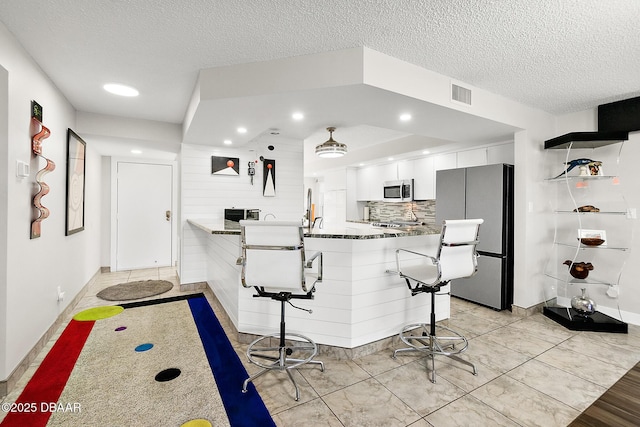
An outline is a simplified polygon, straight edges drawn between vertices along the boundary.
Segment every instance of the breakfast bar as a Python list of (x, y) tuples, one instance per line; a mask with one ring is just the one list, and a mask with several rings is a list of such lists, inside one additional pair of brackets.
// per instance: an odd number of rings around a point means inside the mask
[[(323, 281), (316, 284), (315, 299), (295, 304), (312, 310), (312, 314), (287, 306), (287, 324), (290, 331), (307, 335), (319, 344), (356, 351), (368, 345), (397, 335), (402, 326), (409, 323), (428, 321), (429, 298), (420, 295), (412, 297), (404, 281), (397, 275), (386, 272), (395, 269), (395, 252), (399, 247), (435, 255), (439, 240), (439, 227), (427, 225), (408, 229), (385, 229), (372, 227), (366, 224), (346, 223), (344, 226), (306, 231), (304, 241), (306, 253), (310, 255), (320, 250), (323, 254)], [(262, 298), (253, 298), (255, 291), (251, 288), (243, 288), (240, 282), (240, 267), (235, 263), (241, 253), (240, 227), (237, 222), (218, 220), (190, 220), (184, 226), (197, 235), (206, 255), (202, 259), (206, 282), (221, 303), (239, 333), (261, 335), (277, 331), (279, 322), (279, 305)], [(448, 286), (438, 298), (436, 315), (438, 320), (449, 318)]]

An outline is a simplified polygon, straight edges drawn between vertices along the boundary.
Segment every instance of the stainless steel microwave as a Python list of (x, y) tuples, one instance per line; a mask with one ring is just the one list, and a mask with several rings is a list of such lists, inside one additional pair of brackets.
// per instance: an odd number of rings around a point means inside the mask
[(234, 209), (224, 209), (224, 219), (227, 220), (238, 222), (241, 220), (259, 220), (259, 215), (260, 209), (238, 209), (232, 208)]
[(388, 181), (384, 182), (383, 193), (383, 200), (390, 202), (398, 202), (413, 201), (413, 181), (411, 178), (410, 180), (406, 180)]

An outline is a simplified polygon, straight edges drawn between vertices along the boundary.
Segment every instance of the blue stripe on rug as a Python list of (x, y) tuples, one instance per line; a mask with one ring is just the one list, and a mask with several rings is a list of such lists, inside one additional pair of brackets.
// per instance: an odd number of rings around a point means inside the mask
[(242, 385), (248, 374), (233, 348), (224, 331), (205, 297), (188, 299), (188, 302), (200, 336), (205, 352), (216, 382), (231, 425), (233, 427), (276, 426), (265, 405), (253, 384), (249, 384), (247, 393), (242, 393)]

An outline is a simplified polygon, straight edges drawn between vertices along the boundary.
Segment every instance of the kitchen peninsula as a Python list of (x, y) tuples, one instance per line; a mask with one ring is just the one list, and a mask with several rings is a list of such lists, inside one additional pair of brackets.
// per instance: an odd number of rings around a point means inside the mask
[[(320, 250), (323, 254), (323, 281), (316, 285), (315, 299), (310, 301), (300, 300), (296, 304), (312, 310), (312, 314), (287, 306), (287, 327), (289, 331), (307, 335), (319, 344), (346, 349), (345, 357), (354, 357), (356, 352), (365, 353), (373, 347), (368, 345), (396, 335), (404, 324), (429, 321), (429, 298), (422, 296), (411, 297), (405, 282), (397, 275), (386, 273), (387, 269), (395, 269), (395, 252), (397, 248), (405, 248), (435, 255), (439, 241), (439, 227), (428, 225), (406, 229), (381, 229), (362, 224), (348, 223), (343, 226), (305, 232), (305, 248), (308, 255)], [(206, 254), (206, 281), (223, 306), (239, 333), (261, 335), (273, 333), (278, 330), (280, 305), (264, 298), (253, 298), (255, 291), (251, 288), (243, 288), (240, 282), (240, 267), (235, 263), (241, 253), (239, 224), (230, 221), (189, 219), (185, 226), (196, 231)], [(436, 310), (437, 320), (449, 318), (449, 294), (437, 296)]]

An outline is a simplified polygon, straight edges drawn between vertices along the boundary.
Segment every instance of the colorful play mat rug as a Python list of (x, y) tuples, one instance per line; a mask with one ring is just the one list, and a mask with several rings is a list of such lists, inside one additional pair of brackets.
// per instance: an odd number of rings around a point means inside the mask
[(78, 313), (65, 329), (16, 401), (3, 403), (2, 410), (7, 414), (0, 427), (75, 426), (180, 426), (184, 427), (227, 426), (276, 426), (254, 386), (250, 383), (248, 393), (242, 393), (242, 383), (249, 376), (204, 295), (200, 293), (191, 295), (94, 308)]

